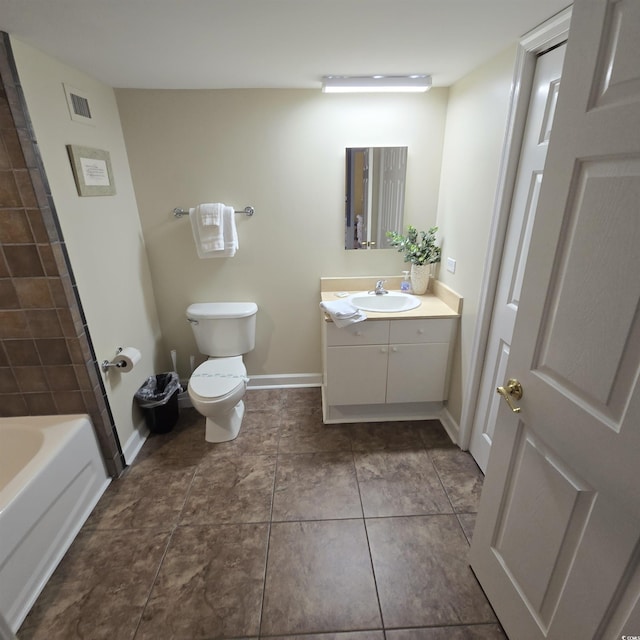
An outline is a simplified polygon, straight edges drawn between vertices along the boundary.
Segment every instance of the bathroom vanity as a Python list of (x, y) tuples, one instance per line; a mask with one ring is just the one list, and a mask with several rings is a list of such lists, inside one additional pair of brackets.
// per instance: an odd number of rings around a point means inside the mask
[[(323, 406), (323, 419), (325, 423), (425, 419), (438, 417), (447, 395), (453, 350), (457, 334), (462, 302), (460, 296), (436, 281), (433, 290), (422, 296), (416, 296), (421, 302), (416, 308), (400, 312), (378, 312), (366, 311), (367, 320), (338, 328), (327, 314), (321, 313), (323, 368), (322, 398)], [(337, 293), (373, 290), (376, 278), (321, 278), (321, 296), (323, 302), (342, 299)], [(400, 289), (399, 278), (385, 278), (385, 285), (389, 290)]]

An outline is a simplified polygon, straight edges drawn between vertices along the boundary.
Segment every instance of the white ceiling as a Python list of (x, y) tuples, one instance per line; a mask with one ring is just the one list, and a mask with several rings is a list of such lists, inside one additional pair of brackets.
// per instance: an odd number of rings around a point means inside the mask
[(0, 0), (0, 29), (111, 86), (141, 88), (319, 88), (322, 75), (351, 75), (431, 73), (434, 86), (448, 86), (516, 41), (519, 37), (568, 5), (570, 0)]

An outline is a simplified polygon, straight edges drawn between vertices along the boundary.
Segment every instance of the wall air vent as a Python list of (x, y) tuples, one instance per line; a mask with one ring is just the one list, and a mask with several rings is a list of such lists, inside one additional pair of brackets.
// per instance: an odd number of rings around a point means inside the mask
[(87, 94), (75, 88), (63, 83), (69, 111), (71, 119), (74, 121), (83, 123), (93, 125), (94, 123)]
[(87, 99), (81, 96), (71, 93), (70, 95), (72, 103), (73, 111), (75, 115), (79, 115), (87, 118), (91, 118), (89, 103)]

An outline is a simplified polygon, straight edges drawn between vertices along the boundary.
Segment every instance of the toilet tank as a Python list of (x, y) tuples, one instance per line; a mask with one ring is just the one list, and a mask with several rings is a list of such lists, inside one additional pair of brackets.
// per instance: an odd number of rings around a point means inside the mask
[(223, 357), (241, 355), (252, 350), (255, 345), (255, 334), (257, 306), (254, 302), (211, 302), (191, 304), (187, 309), (186, 314), (192, 328), (199, 351), (203, 354), (213, 357)]

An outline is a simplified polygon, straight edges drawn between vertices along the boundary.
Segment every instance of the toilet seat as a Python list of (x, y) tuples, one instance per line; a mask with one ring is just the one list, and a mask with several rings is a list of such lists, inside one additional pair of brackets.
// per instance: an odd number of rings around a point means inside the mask
[(196, 368), (192, 374), (189, 381), (190, 392), (205, 400), (217, 399), (221, 400), (240, 391), (245, 389), (247, 382), (246, 369), (240, 355), (226, 358), (216, 358), (205, 361)]

